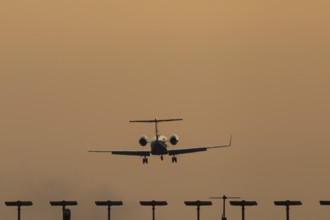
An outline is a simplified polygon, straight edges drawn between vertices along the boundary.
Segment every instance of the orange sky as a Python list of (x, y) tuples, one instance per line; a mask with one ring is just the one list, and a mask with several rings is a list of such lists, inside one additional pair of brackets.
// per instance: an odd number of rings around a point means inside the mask
[[(23, 209), (23, 219), (61, 219), (60, 209), (49, 207), (49, 200), (76, 199), (80, 205), (72, 209), (74, 219), (106, 219), (106, 210), (95, 206), (94, 200), (124, 200), (124, 207), (113, 209), (113, 219), (151, 219), (151, 210), (138, 204), (139, 200), (167, 200), (170, 206), (157, 209), (157, 219), (192, 219), (196, 217), (196, 210), (183, 205), (184, 200), (206, 200), (211, 196), (226, 194), (240, 196), (247, 200), (256, 200), (260, 205), (247, 210), (247, 218), (275, 220), (285, 217), (284, 209), (273, 206), (273, 200), (302, 200), (303, 207), (292, 208), (292, 219), (329, 219), (330, 209), (317, 204), (320, 199), (330, 199), (330, 178), (327, 170), (329, 166), (330, 95), (330, 28), (329, 1), (240, 1), (205, 0), (201, 1), (100, 0), (92, 1), (16, 1), (2, 0), (0, 10), (0, 94), (1, 98), (0, 117), (1, 148), (0, 163), (0, 202), (11, 200), (32, 200), (35, 206)], [(144, 166), (140, 158), (123, 157), (86, 153), (86, 147), (119, 150), (139, 150), (138, 139), (141, 135), (153, 136), (152, 125), (128, 124), (131, 119), (152, 119), (155, 118), (185, 118), (182, 122), (161, 124), (160, 131), (167, 136), (176, 133), (181, 138), (177, 147), (196, 147), (227, 143), (233, 133), (233, 148), (214, 150), (198, 154), (180, 156), (177, 164), (172, 164), (168, 156), (163, 162), (157, 157), (151, 157), (149, 166)], [(215, 206), (202, 209), (202, 219), (219, 219), (220, 203), (215, 201)], [(2, 205), (0, 209), (0, 219), (16, 219), (16, 209)], [(240, 209), (228, 206), (228, 216), (232, 219), (240, 219)]]

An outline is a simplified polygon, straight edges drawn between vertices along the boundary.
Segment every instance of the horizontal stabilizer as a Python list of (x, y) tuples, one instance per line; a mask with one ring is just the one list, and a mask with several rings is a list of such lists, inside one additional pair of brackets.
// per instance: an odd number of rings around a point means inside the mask
[(128, 122), (132, 122), (136, 123), (134, 122), (143, 123), (153, 123), (164, 122), (179, 121), (184, 120), (182, 119), (155, 119), (151, 120), (132, 120)]

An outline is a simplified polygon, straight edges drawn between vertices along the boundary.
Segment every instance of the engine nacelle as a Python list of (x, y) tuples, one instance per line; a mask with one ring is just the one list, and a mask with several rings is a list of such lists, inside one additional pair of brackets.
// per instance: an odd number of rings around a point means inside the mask
[(139, 144), (142, 146), (146, 146), (148, 144), (148, 140), (147, 136), (143, 135), (144, 136), (141, 136), (139, 140)]
[(169, 139), (169, 140), (172, 145), (176, 145), (177, 144), (179, 140), (178, 136), (174, 134), (175, 135), (172, 135)]

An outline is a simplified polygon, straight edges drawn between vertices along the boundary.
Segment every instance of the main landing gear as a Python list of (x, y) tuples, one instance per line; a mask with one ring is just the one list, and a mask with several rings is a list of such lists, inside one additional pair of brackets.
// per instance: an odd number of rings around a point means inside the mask
[(172, 158), (172, 163), (177, 163), (177, 158), (178, 157), (174, 156)]
[[(144, 157), (142, 161), (143, 164), (148, 164), (148, 158), (146, 157)], [(170, 159), (172, 159), (172, 163), (177, 163), (177, 158), (178, 157), (174, 156)], [(165, 159), (164, 158), (163, 155), (160, 156), (161, 160)]]
[(144, 157), (142, 162), (144, 163), (142, 164), (148, 164), (148, 158), (146, 157)]

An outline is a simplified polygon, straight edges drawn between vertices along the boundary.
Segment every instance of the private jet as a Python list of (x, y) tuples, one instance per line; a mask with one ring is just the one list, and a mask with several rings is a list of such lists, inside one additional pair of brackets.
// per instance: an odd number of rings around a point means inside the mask
[(225, 145), (193, 148), (175, 149), (168, 149), (168, 143), (174, 146), (178, 143), (179, 139), (175, 133), (168, 138), (163, 135), (159, 134), (158, 127), (158, 123), (166, 122), (180, 121), (184, 119), (155, 119), (151, 120), (134, 120), (128, 122), (135, 123), (155, 123), (155, 137), (151, 139), (144, 135), (139, 138), (139, 143), (143, 148), (150, 143), (150, 150), (142, 151), (126, 151), (104, 150), (88, 150), (88, 152), (105, 153), (111, 153), (115, 155), (138, 156), (143, 157), (142, 164), (148, 164), (148, 156), (155, 155), (159, 156), (162, 161), (164, 159), (164, 155), (168, 155), (172, 157), (172, 163), (177, 163), (177, 155), (192, 153), (207, 151), (209, 149), (229, 147), (231, 146), (232, 136), (230, 137), (229, 144)]

